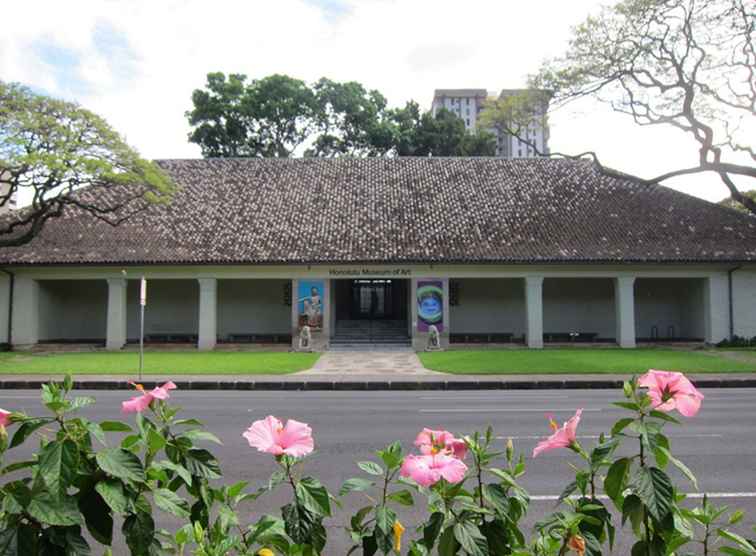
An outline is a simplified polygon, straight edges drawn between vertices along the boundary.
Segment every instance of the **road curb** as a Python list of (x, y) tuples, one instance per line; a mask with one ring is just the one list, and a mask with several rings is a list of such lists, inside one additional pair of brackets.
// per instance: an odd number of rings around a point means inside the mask
[[(186, 390), (271, 391), (404, 391), (509, 390), (561, 390), (584, 389), (614, 389), (622, 386), (623, 380), (610, 378), (595, 380), (539, 380), (432, 380), (370, 381), (316, 380), (257, 381), (243, 380), (173, 380), (178, 388)], [(756, 378), (707, 378), (694, 381), (698, 388), (756, 388)], [(125, 390), (133, 388), (126, 380), (85, 380), (74, 380), (74, 389), (101, 390)], [(9, 379), (0, 381), (0, 390), (39, 389), (47, 380), (25, 380)], [(152, 388), (159, 383), (153, 381), (142, 381), (145, 388)]]

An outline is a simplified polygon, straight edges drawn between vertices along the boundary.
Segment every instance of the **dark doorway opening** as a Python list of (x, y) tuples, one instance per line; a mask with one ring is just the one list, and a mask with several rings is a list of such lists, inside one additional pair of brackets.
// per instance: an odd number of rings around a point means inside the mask
[(408, 281), (391, 279), (359, 279), (355, 280), (335, 280), (335, 316), (336, 324), (333, 338), (335, 343), (405, 343), (408, 339)]

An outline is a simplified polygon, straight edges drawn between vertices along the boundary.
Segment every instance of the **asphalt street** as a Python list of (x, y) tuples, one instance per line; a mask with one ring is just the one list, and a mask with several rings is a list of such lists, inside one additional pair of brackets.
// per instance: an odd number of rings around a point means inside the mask
[[(321, 479), (334, 493), (349, 476), (364, 476), (353, 462), (372, 458), (374, 451), (397, 439), (409, 450), (416, 433), (424, 427), (443, 428), (462, 435), (492, 424), (502, 445), (511, 436), (517, 450), (526, 453), (527, 471), (521, 482), (534, 497), (526, 524), (531, 524), (554, 508), (555, 500), (572, 475), (568, 463), (576, 458), (567, 450), (554, 451), (533, 459), (529, 456), (538, 439), (549, 434), (546, 414), (553, 413), (559, 422), (566, 420), (581, 406), (585, 412), (577, 434), (580, 441), (589, 447), (601, 432), (606, 432), (625, 411), (608, 405), (621, 397), (621, 392), (612, 390), (534, 391), (380, 392), (295, 392), (173, 391), (172, 402), (183, 407), (182, 416), (200, 418), (225, 444), (211, 448), (219, 457), (227, 483), (245, 479), (253, 485), (261, 484), (276, 467), (272, 457), (250, 448), (240, 434), (255, 420), (271, 414), (283, 419), (292, 418), (311, 424), (317, 451), (306, 462), (304, 471)], [(699, 477), (699, 492), (679, 475), (672, 474), (683, 491), (697, 494), (710, 493), (715, 503), (745, 510), (750, 516), (738, 530), (747, 531), (756, 517), (756, 389), (708, 389), (701, 412), (682, 426), (668, 426), (673, 452)], [(120, 417), (120, 402), (129, 397), (132, 392), (81, 392), (97, 397), (97, 404), (82, 412), (94, 421)], [(339, 529), (364, 501), (358, 494), (348, 496), (330, 524), (334, 540), (328, 554), (346, 554), (346, 539)], [(40, 411), (37, 391), (0, 391), (0, 407), (36, 414)], [(243, 518), (253, 519), (262, 513), (275, 512), (290, 495), (284, 488), (257, 501)], [(12, 450), (5, 463), (29, 456), (32, 444)], [(629, 554), (627, 535), (621, 535), (613, 554)], [(410, 526), (417, 521), (417, 512), (405, 511), (401, 516)], [(162, 525), (171, 527), (172, 521), (167, 516)], [(123, 547), (116, 547), (116, 553), (125, 553)]]

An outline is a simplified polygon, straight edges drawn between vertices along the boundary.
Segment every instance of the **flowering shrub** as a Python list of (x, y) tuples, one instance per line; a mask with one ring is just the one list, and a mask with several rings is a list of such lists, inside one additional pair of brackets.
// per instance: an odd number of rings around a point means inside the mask
[[(119, 532), (132, 554), (139, 556), (164, 554), (294, 556), (329, 554), (325, 521), (339, 502), (317, 479), (303, 474), (308, 457), (316, 449), (313, 431), (306, 423), (269, 416), (240, 433), (250, 446), (274, 459), (279, 468), (263, 485), (251, 490), (246, 482), (223, 485), (220, 464), (212, 453), (196, 443), (221, 443), (195, 419), (178, 418), (179, 409), (168, 404), (177, 387), (170, 381), (149, 391), (134, 384), (139, 394), (122, 402), (122, 411), (134, 419), (133, 425), (118, 420), (95, 422), (78, 415), (76, 411), (95, 402), (91, 397), (71, 397), (72, 381), (68, 376), (63, 382), (44, 385), (41, 396), (49, 415), (38, 417), (0, 409), (0, 554), (32, 556), (91, 554), (88, 539), (110, 547), (117, 523), (122, 523)], [(537, 444), (532, 457), (547, 457), (550, 450), (569, 449), (583, 461), (559, 498), (560, 505), (527, 535), (519, 525), (529, 509), (529, 494), (518, 484), (525, 471), (525, 456), (516, 454), (511, 440), (500, 445), (491, 428), (462, 437), (445, 430), (422, 429), (414, 442), (416, 453), (405, 454), (397, 441), (376, 452), (376, 460), (356, 463), (364, 475), (344, 481), (338, 497), (364, 497), (366, 502), (345, 525), (352, 543), (350, 554), (550, 556), (608, 554), (614, 546), (618, 527), (634, 537), (631, 556), (702, 554), (756, 555), (756, 543), (727, 529), (741, 520), (744, 514), (713, 506), (704, 495), (701, 507), (690, 508), (666, 471), (672, 465), (697, 489), (696, 479), (684, 463), (674, 457), (664, 427), (681, 424), (674, 412), (691, 419), (698, 413), (704, 397), (683, 374), (653, 370), (623, 385), (624, 399), (614, 404), (627, 411), (591, 448), (580, 444), (577, 433), (583, 413), (580, 409), (561, 427), (551, 419), (551, 434)], [(290, 501), (276, 514), (267, 514), (248, 524), (240, 507), (278, 488), (290, 489)], [(15, 448), (36, 436), (40, 444), (31, 460), (4, 462)], [(172, 533), (156, 528), (155, 512), (167, 512), (186, 523)], [(423, 517), (418, 527), (407, 527), (398, 519), (402, 507), (416, 507)], [(621, 518), (616, 524), (612, 511)]]

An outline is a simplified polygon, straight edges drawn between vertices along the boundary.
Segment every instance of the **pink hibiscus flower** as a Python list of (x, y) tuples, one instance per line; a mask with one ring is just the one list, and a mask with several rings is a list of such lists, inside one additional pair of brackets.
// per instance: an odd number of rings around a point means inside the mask
[(11, 422), (10, 418), (12, 413), (1, 408), (0, 409), (0, 427), (4, 427), (9, 425)]
[(450, 455), (459, 459), (464, 459), (467, 451), (467, 446), (464, 440), (455, 438), (452, 433), (444, 430), (435, 430), (424, 428), (417, 436), (414, 445), (417, 446), (422, 454), (427, 455), (443, 454)]
[(433, 485), (443, 478), (450, 483), (458, 483), (463, 480), (467, 471), (467, 466), (460, 460), (451, 455), (443, 454), (437, 454), (433, 455), (409, 455), (405, 457), (400, 472), (401, 476), (410, 478), (420, 485), (426, 487)]
[(668, 412), (676, 409), (683, 415), (687, 417), (694, 417), (699, 410), (704, 397), (682, 373), (656, 370), (650, 370), (637, 381), (640, 387), (648, 388), (648, 395), (652, 401), (653, 408), (660, 411)]
[(278, 456), (284, 454), (296, 457), (302, 457), (312, 452), (314, 448), (314, 441), (312, 435), (312, 429), (306, 424), (289, 418), (284, 427), (280, 420), (273, 416), (269, 416), (262, 420), (255, 421), (243, 434), (251, 447), (255, 447), (260, 451)]
[(538, 443), (533, 452), (534, 459), (541, 453), (559, 448), (571, 448), (576, 441), (576, 430), (581, 418), (582, 408), (577, 410), (575, 415), (566, 422), (560, 428), (554, 420), (550, 418), (550, 425), (554, 433), (546, 439)]
[(154, 399), (165, 400), (170, 398), (169, 391), (177, 388), (174, 382), (170, 381), (147, 392), (141, 384), (132, 383), (142, 394), (126, 401), (122, 402), (122, 412), (126, 413), (141, 412), (146, 410)]

